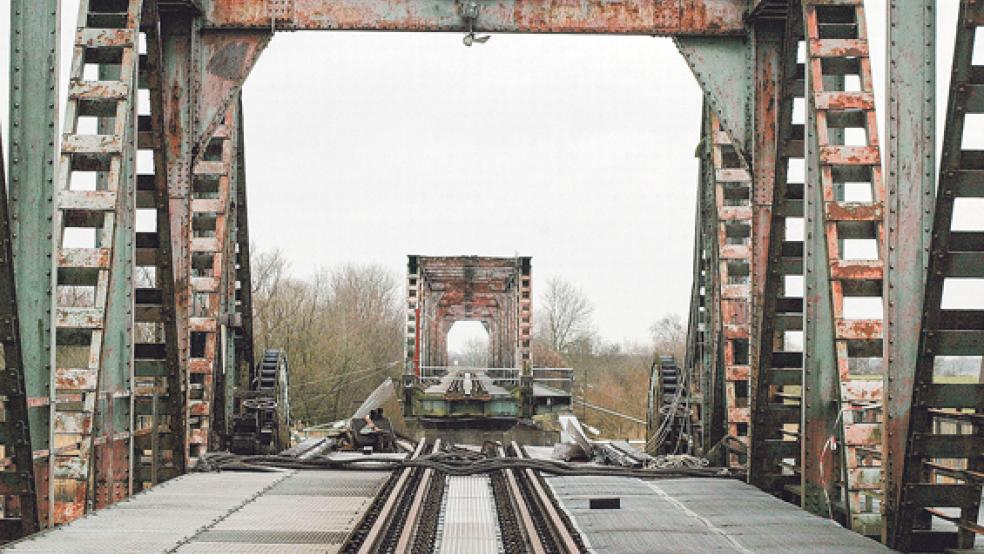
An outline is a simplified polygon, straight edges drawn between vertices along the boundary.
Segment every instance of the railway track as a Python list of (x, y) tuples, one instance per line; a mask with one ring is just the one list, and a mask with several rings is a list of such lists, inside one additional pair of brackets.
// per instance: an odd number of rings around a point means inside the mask
[[(580, 536), (572, 527), (566, 516), (558, 507), (536, 470), (528, 468), (504, 468), (481, 475), (451, 477), (432, 468), (407, 467), (395, 472), (340, 552), (356, 554), (383, 553), (391, 554), (438, 554), (466, 549), (470, 552), (556, 554), (572, 554), (586, 551)], [(527, 458), (526, 453), (514, 442), (507, 445), (487, 443), (480, 449), (465, 449), (442, 445), (439, 440), (432, 443), (418, 442), (410, 459), (420, 459), (440, 452), (465, 459), (504, 458)]]

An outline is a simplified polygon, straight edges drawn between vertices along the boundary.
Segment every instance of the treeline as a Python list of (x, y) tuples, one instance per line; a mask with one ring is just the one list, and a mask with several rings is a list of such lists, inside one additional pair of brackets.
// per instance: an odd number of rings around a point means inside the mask
[(320, 271), (306, 280), (291, 276), (289, 264), (279, 250), (254, 254), (252, 260), (254, 318), (254, 334), (258, 357), (265, 348), (282, 348), (287, 352), (291, 371), (292, 412), (295, 419), (307, 425), (332, 421), (348, 417), (368, 394), (387, 376), (397, 377), (402, 369), (403, 288), (401, 283), (389, 270), (373, 265), (346, 265), (336, 269)]
[[(588, 403), (610, 409), (641, 420), (646, 419), (648, 389), (651, 364), (658, 355), (672, 355), (682, 364), (686, 341), (686, 330), (680, 316), (665, 314), (650, 327), (650, 340), (645, 343), (621, 342), (605, 342), (598, 333), (593, 320), (593, 304), (581, 289), (563, 279), (547, 280), (533, 308), (534, 320), (533, 360), (536, 367), (572, 367), (575, 375), (574, 394)], [(600, 431), (604, 438), (643, 439), (645, 432), (644, 427), (625, 418), (577, 405), (574, 411), (582, 421)]]
[[(252, 262), (255, 342), (258, 356), (267, 348), (285, 348), (290, 362), (293, 418), (307, 426), (348, 417), (362, 400), (387, 376), (396, 377), (402, 372), (405, 317), (403, 308), (405, 291), (401, 277), (377, 265), (345, 265), (332, 270), (323, 270), (303, 279), (292, 275), (289, 264), (280, 250), (261, 252), (254, 251)], [(645, 344), (609, 343), (602, 340), (594, 327), (592, 303), (580, 289), (566, 281), (555, 279), (543, 283), (533, 305), (534, 321), (533, 360), (536, 367), (572, 367), (575, 371), (574, 394), (590, 402), (645, 420), (650, 365), (656, 353), (682, 355), (686, 333), (678, 316), (666, 316), (651, 326), (652, 340)], [(645, 429), (629, 420), (578, 407), (576, 413), (607, 437), (642, 438)], [(464, 352), (452, 354), (467, 365), (482, 366), (487, 353), (487, 345), (470, 343)]]

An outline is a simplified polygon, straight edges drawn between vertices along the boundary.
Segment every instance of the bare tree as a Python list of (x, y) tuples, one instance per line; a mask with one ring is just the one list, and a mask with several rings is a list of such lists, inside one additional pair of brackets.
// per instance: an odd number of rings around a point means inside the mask
[(490, 355), (490, 347), (489, 340), (476, 337), (472, 337), (467, 340), (449, 356), (450, 360), (458, 365), (469, 367), (488, 367)]
[(292, 408), (295, 418), (305, 423), (319, 422), (347, 417), (353, 410), (353, 403), (358, 403), (387, 376), (395, 376), (399, 371), (396, 362), (402, 359), (402, 291), (395, 276), (378, 266), (347, 265), (333, 270), (323, 270), (306, 279), (291, 277), (286, 259), (279, 251), (261, 252), (254, 248), (253, 270), (254, 280), (254, 332), (257, 349), (280, 348), (286, 351), (291, 364)]
[(678, 363), (682, 363), (686, 347), (686, 330), (679, 314), (663, 314), (650, 328), (654, 353), (660, 355), (671, 355), (675, 357)]
[(545, 292), (542, 298), (541, 306), (533, 313), (537, 314), (540, 333), (554, 351), (562, 353), (591, 335), (593, 307), (581, 289), (560, 278), (551, 278), (547, 283)]

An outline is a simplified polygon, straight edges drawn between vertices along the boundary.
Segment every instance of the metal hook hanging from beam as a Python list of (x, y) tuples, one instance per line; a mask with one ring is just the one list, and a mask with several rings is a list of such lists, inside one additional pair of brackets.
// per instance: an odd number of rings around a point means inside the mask
[(476, 1), (468, 1), (462, 8), (462, 14), (468, 25), (468, 30), (463, 39), (464, 46), (470, 47), (475, 42), (483, 44), (488, 41), (491, 37), (490, 35), (476, 35), (474, 28), (474, 24), (478, 17), (480, 8)]

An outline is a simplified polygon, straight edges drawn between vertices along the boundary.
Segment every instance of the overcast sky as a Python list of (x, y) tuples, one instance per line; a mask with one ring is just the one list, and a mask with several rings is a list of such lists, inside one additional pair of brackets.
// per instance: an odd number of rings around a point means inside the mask
[[(487, 44), (465, 48), (458, 34), (336, 33), (278, 33), (245, 86), (247, 165), (251, 236), (260, 249), (283, 248), (298, 275), (348, 262), (381, 264), (403, 279), (407, 254), (532, 255), (535, 292), (550, 277), (562, 277), (581, 287), (594, 304), (595, 329), (607, 340), (646, 341), (650, 324), (667, 311), (686, 319), (691, 284), (693, 237), (701, 92), (671, 40), (637, 37), (495, 35)], [(939, 28), (939, 110), (944, 110), (957, 2), (941, 0)], [(884, 1), (867, 0), (873, 69), (879, 92), (884, 91)], [(63, 30), (75, 28), (76, 0), (64, 0)], [(70, 57), (71, 32), (63, 32), (63, 80)], [(9, 37), (9, 11), (0, 9), (0, 35)], [(6, 67), (10, 44), (0, 40), (0, 62)], [(7, 72), (3, 70), (0, 103), (7, 104)]]

